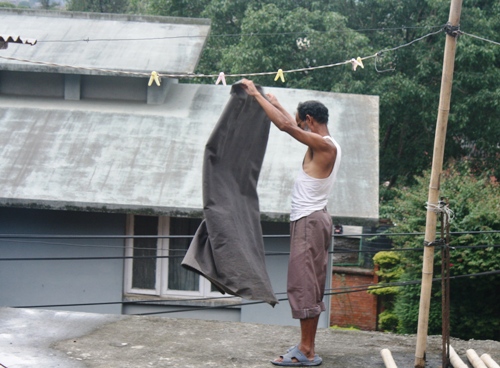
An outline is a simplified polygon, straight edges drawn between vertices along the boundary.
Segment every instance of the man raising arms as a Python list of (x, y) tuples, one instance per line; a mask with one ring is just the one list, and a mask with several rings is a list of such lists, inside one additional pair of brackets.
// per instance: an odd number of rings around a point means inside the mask
[(323, 301), (329, 248), (332, 236), (332, 220), (326, 209), (328, 198), (333, 186), (340, 163), (341, 149), (337, 142), (330, 136), (327, 125), (328, 121), (328, 109), (319, 101), (307, 101), (299, 104), (295, 118), (284, 109), (273, 95), (268, 94), (267, 98), (259, 92), (252, 81), (243, 78), (243, 86), (247, 93), (255, 98), (264, 110), (269, 118), (277, 127), (308, 147), (292, 192), (292, 201), (290, 219), (290, 229), (291, 241), (287, 283), (287, 290), (293, 318), (300, 319), (301, 341), (278, 359), (271, 361), (274, 365), (285, 366), (314, 366), (322, 364), (322, 360), (315, 352), (315, 339), (320, 313), (326, 309)]

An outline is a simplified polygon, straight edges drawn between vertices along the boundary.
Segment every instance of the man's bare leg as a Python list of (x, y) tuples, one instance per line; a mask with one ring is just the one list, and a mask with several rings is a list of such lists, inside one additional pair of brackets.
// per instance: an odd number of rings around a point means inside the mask
[[(315, 356), (315, 338), (317, 330), (319, 319), (319, 315), (313, 318), (300, 319), (301, 335), (301, 341), (298, 347), (299, 349), (308, 359), (313, 360)], [(276, 362), (280, 362), (283, 360), (281, 357), (275, 360)], [(294, 362), (298, 360), (293, 359)]]
[(308, 359), (313, 360), (315, 355), (315, 340), (319, 319), (319, 315), (313, 318), (302, 319), (300, 320), (301, 330), (301, 341), (299, 345), (299, 349)]

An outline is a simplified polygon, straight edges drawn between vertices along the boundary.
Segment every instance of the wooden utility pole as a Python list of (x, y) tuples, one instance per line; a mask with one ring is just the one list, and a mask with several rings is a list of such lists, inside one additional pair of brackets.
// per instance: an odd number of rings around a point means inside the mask
[[(451, 92), (452, 87), (457, 36), (462, 4), (462, 0), (451, 0), (449, 19), (446, 28), (447, 33), (444, 54), (442, 77), (436, 130), (435, 137), (430, 184), (429, 189), (428, 204), (437, 206), (439, 198), (440, 180), (442, 170), (446, 133), (450, 106)], [(425, 354), (427, 339), (433, 270), (434, 247), (432, 245), (435, 240), (436, 232), (437, 214), (428, 205), (426, 220), (425, 243), (423, 260), (421, 289), (419, 310), (416, 351), (415, 354), (415, 368), (425, 368)]]

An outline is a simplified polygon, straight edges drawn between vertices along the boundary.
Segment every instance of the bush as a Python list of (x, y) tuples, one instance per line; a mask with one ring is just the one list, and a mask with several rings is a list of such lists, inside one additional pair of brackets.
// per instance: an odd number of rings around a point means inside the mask
[[(500, 340), (500, 293), (500, 275), (493, 273), (488, 275), (454, 278), (452, 276), (469, 275), (500, 270), (500, 252), (498, 248), (485, 246), (500, 244), (500, 234), (490, 230), (500, 229), (500, 186), (496, 179), (485, 173), (475, 173), (465, 165), (452, 165), (442, 174), (440, 195), (449, 200), (449, 207), (456, 213), (450, 231), (465, 233), (451, 236), (450, 266), (451, 282), (450, 323), (452, 336), (465, 339), (475, 338)], [(395, 232), (404, 233), (425, 232), (426, 205), (430, 172), (426, 171), (422, 177), (415, 178), (417, 184), (410, 187), (392, 189), (395, 194), (394, 198), (384, 204), (382, 212), (395, 224)], [(394, 312), (399, 319), (398, 332), (405, 333), (415, 333), (417, 329), (421, 285), (401, 287), (394, 301)], [(394, 248), (419, 248), (419, 250), (405, 252), (401, 257), (401, 266), (404, 270), (399, 281), (412, 281), (421, 279), (423, 247), (423, 236), (404, 235), (392, 237)], [(440, 283), (433, 283), (428, 330), (429, 334), (441, 334), (441, 298)], [(434, 277), (440, 277), (441, 261), (440, 251), (436, 247), (434, 261)], [(436, 233), (438, 239), (440, 232), (439, 224)], [(471, 230), (478, 233), (470, 234)]]
[(389, 332), (396, 332), (398, 327), (399, 319), (396, 314), (388, 310), (384, 310), (378, 317), (378, 328), (380, 331)]

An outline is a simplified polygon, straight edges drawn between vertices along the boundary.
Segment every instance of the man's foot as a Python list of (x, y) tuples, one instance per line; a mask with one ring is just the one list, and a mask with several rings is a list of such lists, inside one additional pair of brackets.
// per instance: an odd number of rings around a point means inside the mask
[(308, 358), (305, 354), (300, 351), (297, 344), (297, 346), (290, 348), (287, 353), (281, 356), (277, 359), (270, 362), (273, 364), (279, 366), (299, 367), (306, 366), (317, 366), (322, 363), (322, 359), (317, 355), (312, 358)]

